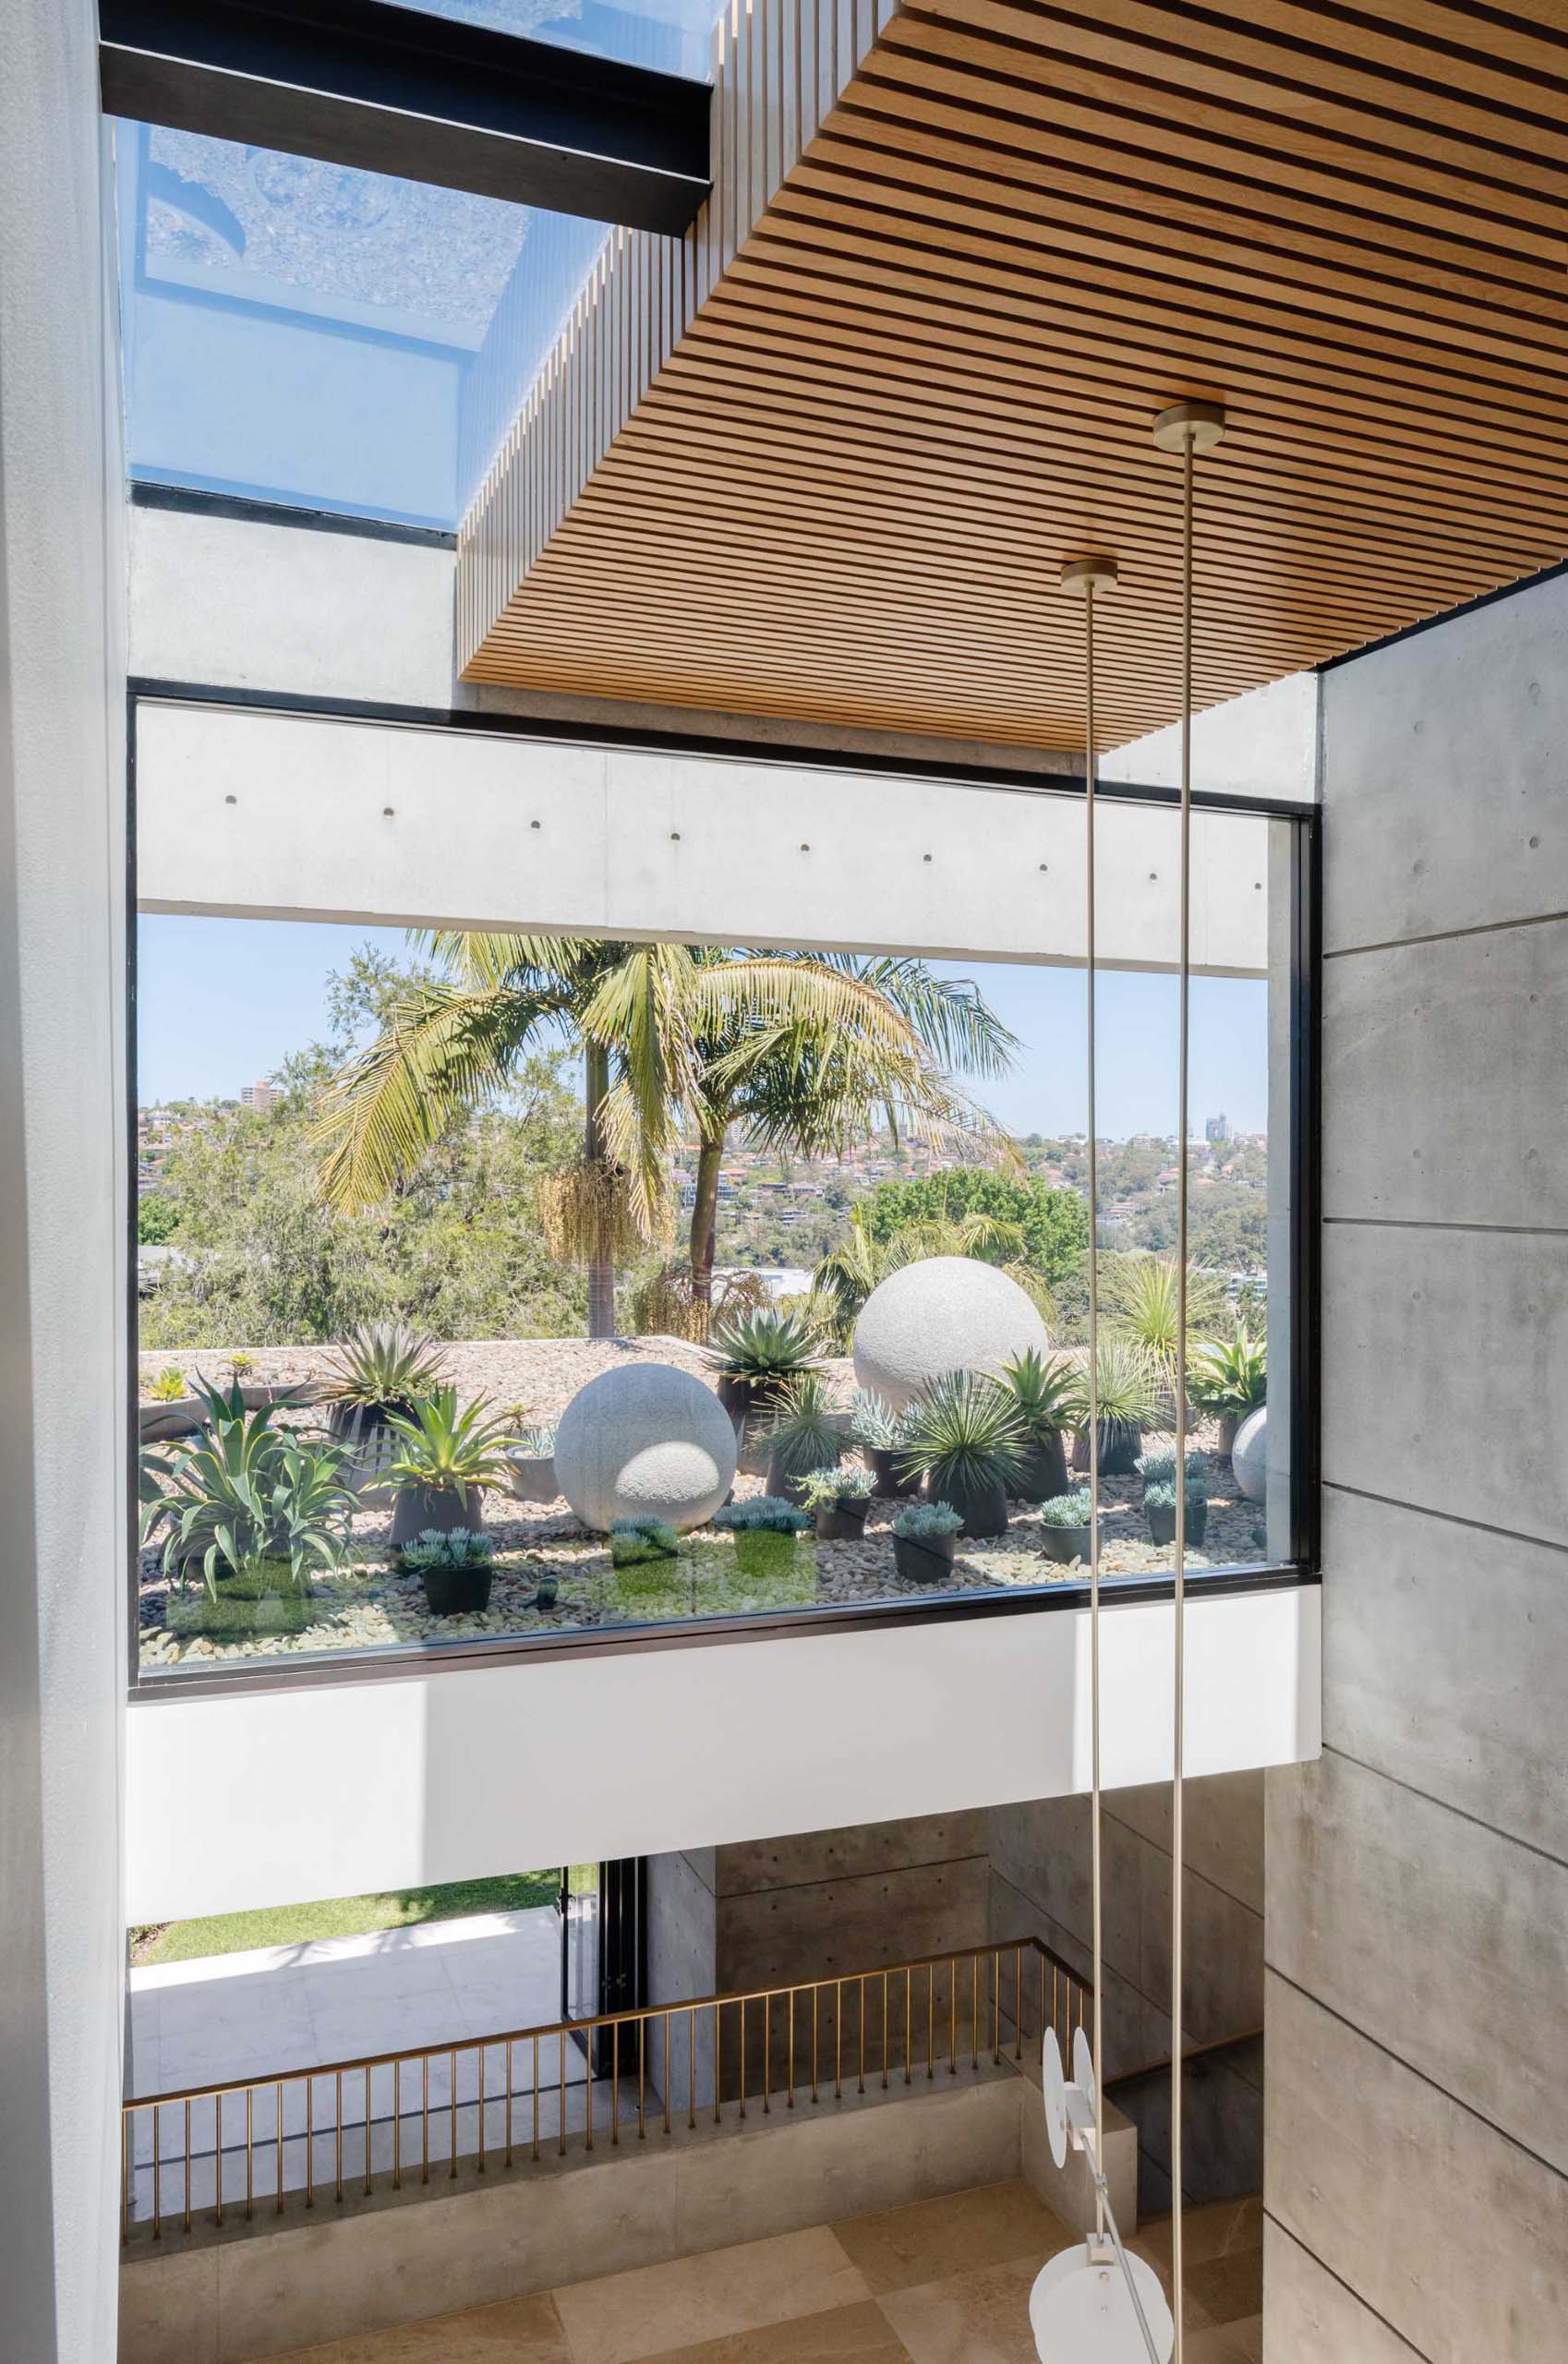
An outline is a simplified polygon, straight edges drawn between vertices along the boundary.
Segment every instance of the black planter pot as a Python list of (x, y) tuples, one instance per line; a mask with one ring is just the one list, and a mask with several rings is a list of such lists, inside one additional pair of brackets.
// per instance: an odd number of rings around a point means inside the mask
[[(1146, 1502), (1145, 1507), (1152, 1543), (1164, 1547), (1174, 1546), (1176, 1526), (1176, 1507), (1150, 1506)], [(1201, 1546), (1206, 1531), (1208, 1504), (1206, 1500), (1199, 1503), (1188, 1503), (1184, 1541), (1188, 1545)]]
[[(801, 1481), (817, 1463), (798, 1470), (792, 1469), (782, 1454), (776, 1451), (769, 1455), (765, 1481), (766, 1492), (771, 1496), (785, 1499), (797, 1507), (805, 1507), (801, 1490)], [(829, 1461), (833, 1458), (830, 1451), (824, 1458)]]
[(862, 1540), (870, 1505), (869, 1500), (862, 1498), (847, 1498), (831, 1506), (819, 1507), (814, 1514), (817, 1538), (824, 1541), (841, 1540), (853, 1542)]
[(1029, 1502), (1046, 1502), (1067, 1490), (1067, 1472), (1066, 1448), (1059, 1430), (1034, 1438), (1025, 1451), (1022, 1471), (1013, 1490), (1017, 1498)]
[(476, 1533), (483, 1530), (483, 1496), (481, 1488), (442, 1489), (411, 1487), (399, 1489), (394, 1497), (389, 1543), (395, 1550), (429, 1529), (447, 1534), (460, 1527)]
[(927, 1475), (926, 1490), (929, 1501), (945, 1502), (960, 1514), (962, 1535), (974, 1539), (1004, 1534), (1009, 1525), (1005, 1482), (998, 1480), (989, 1486), (971, 1489), (939, 1478), (935, 1470)]
[(433, 1615), (449, 1616), (482, 1612), (488, 1605), (492, 1583), (492, 1570), (487, 1566), (428, 1570), (423, 1572), (422, 1580), (429, 1610)]
[[(1143, 1431), (1134, 1424), (1103, 1419), (1099, 1425), (1099, 1465), (1101, 1477), (1128, 1477), (1136, 1474), (1136, 1464), (1143, 1450)], [(1086, 1472), (1090, 1465), (1088, 1431), (1084, 1430), (1075, 1434), (1071, 1465), (1074, 1472)]]
[(874, 1475), (874, 1490), (877, 1496), (887, 1498), (905, 1498), (918, 1494), (923, 1480), (919, 1472), (908, 1477), (900, 1475), (897, 1465), (899, 1456), (894, 1451), (872, 1448), (866, 1453)]
[(897, 1572), (903, 1580), (926, 1585), (945, 1584), (950, 1578), (954, 1562), (957, 1538), (951, 1535), (921, 1538), (894, 1536), (894, 1554)]
[(1091, 1555), (1092, 1529), (1088, 1524), (1075, 1527), (1041, 1526), (1042, 1547), (1045, 1556), (1055, 1562), (1068, 1563), (1076, 1560), (1087, 1563)]
[(730, 1374), (719, 1374), (715, 1388), (719, 1402), (730, 1418), (738, 1435), (742, 1432), (746, 1418), (758, 1398), (759, 1387), (766, 1383), (753, 1381)]

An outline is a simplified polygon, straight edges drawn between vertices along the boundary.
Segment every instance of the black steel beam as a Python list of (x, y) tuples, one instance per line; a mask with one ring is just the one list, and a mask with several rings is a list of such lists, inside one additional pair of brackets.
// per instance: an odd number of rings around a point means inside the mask
[(308, 0), (101, 0), (101, 91), (106, 113), (630, 227), (678, 235), (689, 225), (709, 190), (708, 85), (372, 0), (310, 6)]

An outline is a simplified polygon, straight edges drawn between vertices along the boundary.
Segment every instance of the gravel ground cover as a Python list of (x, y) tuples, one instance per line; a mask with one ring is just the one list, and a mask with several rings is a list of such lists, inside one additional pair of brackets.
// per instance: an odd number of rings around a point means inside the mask
[[(354, 1520), (355, 1564), (316, 1579), (308, 1603), (235, 1603), (235, 1631), (221, 1637), (205, 1631), (199, 1598), (170, 1592), (151, 1546), (141, 1556), (141, 1661), (146, 1670), (285, 1654), (352, 1651), (432, 1641), (488, 1638), (803, 1607), (933, 1598), (930, 1588), (902, 1581), (894, 1565), (890, 1526), (897, 1503), (874, 1502), (862, 1541), (825, 1543), (802, 1535), (785, 1575), (756, 1582), (741, 1574), (730, 1535), (706, 1529), (685, 1539), (674, 1564), (614, 1570), (606, 1539), (584, 1532), (566, 1505), (523, 1504), (501, 1490), (486, 1493), (486, 1523), (497, 1550), (490, 1605), (481, 1616), (432, 1617), (418, 1579), (402, 1574), (387, 1557), (389, 1509), (363, 1509)], [(525, 1405), (530, 1421), (554, 1421), (576, 1390), (601, 1370), (641, 1359), (673, 1362), (712, 1380), (698, 1350), (670, 1338), (620, 1341), (547, 1340), (463, 1343), (446, 1350), (459, 1394)], [(1037, 1587), (1082, 1574), (1043, 1557), (1037, 1512), (1015, 1503), (1007, 1534), (983, 1542), (960, 1540), (950, 1583), (940, 1598), (1010, 1586)], [(1228, 1489), (1228, 1461), (1213, 1453), (1214, 1429), (1200, 1426), (1189, 1441), (1211, 1453), (1213, 1477), (1204, 1546), (1188, 1554), (1190, 1568), (1262, 1562), (1261, 1512)], [(1151, 1542), (1137, 1478), (1103, 1481), (1101, 1564), (1105, 1574), (1154, 1574), (1170, 1568), (1171, 1551)], [(320, 1378), (330, 1349), (314, 1347), (256, 1348), (247, 1381), (300, 1382)], [(143, 1384), (164, 1367), (226, 1382), (231, 1349), (143, 1356)], [(828, 1367), (844, 1393), (853, 1381), (847, 1360)], [(737, 1496), (763, 1491), (761, 1478), (742, 1474)], [(1151, 1434), (1150, 1448), (1171, 1440)]]

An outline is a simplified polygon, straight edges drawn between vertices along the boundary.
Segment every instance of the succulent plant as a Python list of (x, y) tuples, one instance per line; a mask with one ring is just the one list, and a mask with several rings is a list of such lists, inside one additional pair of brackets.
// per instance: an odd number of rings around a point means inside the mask
[(926, 1542), (958, 1534), (962, 1524), (960, 1514), (946, 1502), (910, 1502), (899, 1510), (893, 1520), (893, 1534), (899, 1539)]
[(675, 1529), (666, 1522), (651, 1517), (618, 1519), (611, 1524), (609, 1532), (612, 1563), (619, 1567), (669, 1560), (679, 1555), (680, 1538)]
[(808, 1472), (795, 1481), (802, 1501), (809, 1509), (830, 1508), (840, 1502), (867, 1502), (873, 1494), (874, 1481), (872, 1471), (858, 1464), (822, 1466)]
[(1242, 1415), (1266, 1401), (1266, 1344), (1238, 1326), (1233, 1339), (1201, 1342), (1189, 1349), (1188, 1388), (1192, 1402), (1204, 1411), (1220, 1415)]
[(169, 1369), (160, 1373), (149, 1383), (148, 1393), (152, 1401), (165, 1403), (182, 1400), (187, 1393), (187, 1381), (178, 1369)]
[(488, 1568), (493, 1562), (494, 1545), (489, 1536), (457, 1527), (448, 1532), (432, 1529), (424, 1530), (416, 1538), (402, 1545), (399, 1556), (404, 1569), (411, 1574), (467, 1568)]
[(823, 1360), (819, 1333), (796, 1312), (767, 1307), (747, 1311), (715, 1323), (706, 1353), (708, 1362), (724, 1376), (754, 1382), (777, 1382), (819, 1369)]
[(844, 1440), (832, 1410), (828, 1385), (819, 1370), (803, 1370), (782, 1389), (777, 1399), (774, 1419), (765, 1437), (772, 1461), (785, 1477), (797, 1484), (808, 1471), (819, 1471), (838, 1462)]
[[(1137, 1461), (1136, 1467), (1147, 1489), (1155, 1485), (1169, 1485), (1174, 1490), (1176, 1454), (1173, 1447), (1161, 1447), (1147, 1453)], [(1189, 1490), (1196, 1487), (1206, 1489), (1210, 1474), (1208, 1458), (1201, 1451), (1188, 1450), (1186, 1454), (1186, 1479)]]
[(1003, 1365), (999, 1383), (1013, 1399), (1031, 1439), (1073, 1426), (1088, 1416), (1084, 1377), (1075, 1363), (1063, 1354), (1043, 1356), (1031, 1346)]
[(401, 1442), (387, 1465), (386, 1476), (393, 1486), (445, 1492), (496, 1482), (504, 1478), (503, 1446), (509, 1441), (505, 1423), (495, 1418), (486, 1398), (479, 1398), (459, 1413), (455, 1388), (447, 1387), (415, 1404), (410, 1413), (392, 1413), (387, 1424)]
[(883, 1396), (872, 1390), (857, 1387), (849, 1401), (850, 1432), (855, 1442), (872, 1451), (892, 1452), (904, 1441), (903, 1418)]
[(1093, 1514), (1092, 1501), (1090, 1492), (1086, 1490), (1055, 1497), (1040, 1505), (1039, 1515), (1041, 1525), (1055, 1528), (1068, 1529), (1091, 1526)]
[(737, 1534), (771, 1533), (792, 1536), (802, 1533), (812, 1523), (805, 1514), (782, 1498), (764, 1494), (724, 1505), (714, 1515), (713, 1526)]
[(910, 1406), (905, 1443), (897, 1459), (905, 1475), (926, 1470), (934, 1491), (941, 1493), (948, 1485), (971, 1492), (1015, 1480), (1021, 1471), (1027, 1433), (1015, 1400), (995, 1380), (967, 1370), (956, 1370), (932, 1381)]
[[(1145, 1488), (1144, 1505), (1146, 1510), (1176, 1511), (1176, 1490), (1173, 1478), (1158, 1479)], [(1189, 1471), (1186, 1498), (1189, 1515), (1195, 1509), (1207, 1511), (1207, 1495), (1201, 1484), (1195, 1484)]]
[(364, 1324), (344, 1338), (326, 1368), (325, 1399), (330, 1403), (373, 1412), (409, 1412), (417, 1404), (436, 1393), (446, 1382), (440, 1350), (435, 1342), (390, 1321)]

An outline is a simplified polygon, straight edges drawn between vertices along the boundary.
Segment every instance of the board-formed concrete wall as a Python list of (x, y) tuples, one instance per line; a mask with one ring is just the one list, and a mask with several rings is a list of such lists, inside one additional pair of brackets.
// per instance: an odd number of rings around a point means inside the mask
[(1568, 2307), (1568, 1467), (1562, 1412), (1568, 1375), (1568, 1197), (1563, 1084), (1568, 1008), (1568, 579), (1533, 585), (1330, 671), (1322, 684), (1325, 964), (1323, 1066), (1323, 1757), (1267, 1777), (1268, 2214), (1265, 2322), (1269, 2364), (1535, 2363), (1563, 2353)]

